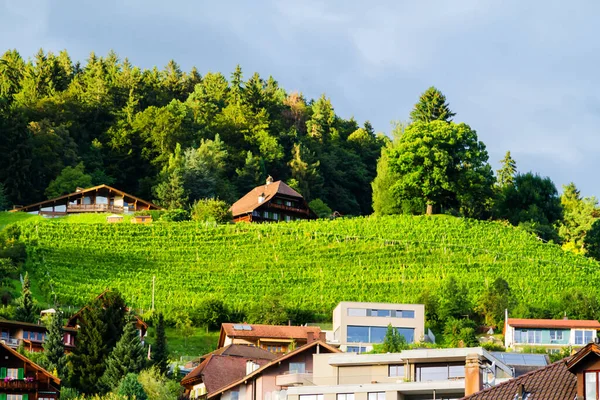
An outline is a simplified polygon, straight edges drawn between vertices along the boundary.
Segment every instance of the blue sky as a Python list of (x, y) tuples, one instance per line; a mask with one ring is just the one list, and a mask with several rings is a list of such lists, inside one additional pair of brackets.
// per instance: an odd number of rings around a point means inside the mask
[(273, 75), (287, 91), (299, 90), (312, 99), (325, 92), (341, 117), (355, 117), (360, 123), (370, 119), (376, 130), (389, 133), (391, 120), (405, 120), (421, 92), (433, 84), (445, 93), (458, 121), (470, 124), (487, 146), (494, 170), (507, 150), (511, 151), (521, 172), (533, 171), (552, 178), (560, 190), (560, 186), (573, 180), (585, 196), (600, 196), (600, 134), (600, 74), (598, 70), (600, 55), (597, 28), (600, 2), (582, 0), (577, 2), (493, 0), (421, 1), (347, 1), (332, 0), (326, 1), (178, 1), (106, 0), (93, 2), (71, 1), (26, 1), (0, 0), (0, 51), (15, 47), (26, 59), (40, 48), (57, 52), (66, 48), (74, 60), (84, 61), (92, 50), (103, 56), (111, 49), (142, 67), (163, 66), (172, 58), (188, 71), (194, 64), (201, 73), (219, 71), (229, 75), (239, 62), (248, 78), (255, 70), (264, 76)]

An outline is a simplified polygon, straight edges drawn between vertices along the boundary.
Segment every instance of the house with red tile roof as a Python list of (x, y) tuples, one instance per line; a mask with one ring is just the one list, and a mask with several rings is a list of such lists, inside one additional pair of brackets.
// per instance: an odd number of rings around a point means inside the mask
[(335, 353), (341, 353), (338, 349), (330, 346), (323, 342), (317, 340), (300, 347), (275, 359), (264, 365), (249, 365), (248, 373), (240, 379), (225, 386), (207, 395), (206, 399), (233, 400), (286, 400), (287, 388), (304, 385), (312, 385), (313, 358), (314, 354)]
[(269, 176), (265, 184), (257, 187), (253, 189), (233, 204), (230, 209), (232, 213), (234, 222), (271, 222), (288, 221), (300, 219), (312, 219), (316, 218), (316, 214), (311, 210), (302, 195), (290, 187), (282, 181), (275, 181)]
[(216, 350), (199, 358), (198, 363), (193, 370), (182, 379), (181, 385), (185, 387), (185, 394), (191, 398), (195, 398), (210, 395), (218, 389), (238, 380), (245, 376), (256, 368), (264, 365), (277, 358), (277, 355), (257, 347), (235, 344), (232, 344)]
[(501, 383), (496, 386), (479, 391), (466, 396), (461, 400), (592, 400), (600, 399), (600, 347), (598, 343), (589, 343), (575, 354), (569, 358), (558, 361), (546, 367), (531, 372), (516, 378)]
[(43, 368), (33, 362), (7, 345), (2, 341), (0, 341), (0, 399), (10, 399), (32, 400), (45, 399), (57, 399), (60, 394), (61, 380)]
[(600, 322), (593, 320), (571, 320), (567, 318), (559, 319), (532, 319), (510, 318), (506, 312), (504, 331), (505, 343), (505, 347), (515, 350), (519, 350), (525, 346), (538, 346), (543, 347), (551, 351), (558, 351), (562, 348), (570, 346), (573, 347), (582, 347), (591, 342), (597, 337), (600, 329)]
[(298, 347), (319, 339), (325, 342), (325, 332), (318, 327), (312, 326), (304, 326), (245, 324), (222, 323), (218, 344), (218, 348), (226, 346), (230, 344), (241, 344), (259, 347), (273, 353), (286, 353), (294, 347)]

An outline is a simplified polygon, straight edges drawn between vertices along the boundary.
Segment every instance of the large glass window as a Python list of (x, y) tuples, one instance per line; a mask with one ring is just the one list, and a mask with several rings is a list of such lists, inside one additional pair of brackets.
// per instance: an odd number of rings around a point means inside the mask
[(401, 364), (399, 365), (389, 365), (389, 371), (388, 376), (390, 377), (394, 377), (403, 378), (405, 375), (405, 366)]
[(599, 380), (599, 371), (585, 371), (585, 400), (598, 400), (598, 395), (600, 391), (598, 386)]
[(356, 308), (348, 308), (347, 311), (348, 316), (363, 317), (367, 315), (367, 311), (366, 309)]
[(385, 400), (385, 392), (371, 392), (369, 393), (368, 394), (368, 400)]
[(560, 330), (551, 330), (550, 333), (550, 339), (554, 341), (558, 341), (563, 340), (563, 332)]
[(415, 317), (415, 311), (413, 310), (397, 310), (396, 313), (396, 317), (401, 318), (409, 318), (414, 319)]
[(323, 394), (316, 394), (314, 395), (299, 395), (299, 400), (323, 400)]
[(460, 363), (453, 363), (451, 364), (422, 364), (416, 366), (416, 381), (420, 382), (431, 381), (439, 381), (453, 379), (464, 378), (464, 364)]
[(515, 342), (517, 343), (540, 344), (541, 342), (542, 333), (541, 330), (515, 330)]
[(404, 337), (407, 343), (414, 343), (414, 328), (397, 328), (397, 332)]
[(351, 343), (361, 342), (364, 343), (369, 343), (369, 327), (357, 326), (347, 326), (347, 341)]
[(387, 331), (387, 327), (371, 327), (370, 330), (370, 339), (369, 343), (383, 343)]
[(354, 394), (355, 393), (338, 393), (336, 399), (337, 400), (353, 400), (355, 399)]
[(370, 316), (379, 317), (390, 317), (391, 315), (391, 310), (381, 310), (374, 309), (370, 310)]
[(577, 330), (575, 332), (575, 344), (582, 345), (592, 342), (595, 332), (591, 331), (587, 331)]
[(305, 367), (305, 363), (290, 363), (289, 366), (289, 373), (304, 373), (306, 372)]
[(362, 346), (347, 346), (346, 352), (363, 353), (367, 352), (366, 351), (366, 347)]

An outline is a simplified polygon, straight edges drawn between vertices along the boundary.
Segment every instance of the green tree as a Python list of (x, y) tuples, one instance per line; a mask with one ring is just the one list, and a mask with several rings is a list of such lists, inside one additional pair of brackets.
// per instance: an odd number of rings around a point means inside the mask
[(445, 346), (450, 347), (471, 347), (478, 346), (479, 342), (477, 339), (475, 329), (475, 322), (469, 319), (460, 319), (452, 317), (446, 320), (443, 333)]
[(47, 336), (45, 341), (43, 344), (44, 352), (47, 358), (47, 362), (46, 369), (50, 371), (56, 371), (60, 379), (63, 379), (67, 377), (67, 359), (65, 354), (64, 337), (62, 319), (62, 312), (58, 309), (52, 316), (49, 323)]
[(112, 351), (106, 361), (106, 368), (101, 380), (102, 385), (109, 390), (117, 388), (123, 377), (130, 373), (138, 373), (145, 367), (145, 351), (140, 339), (139, 334), (135, 327), (133, 318), (128, 317), (121, 337)]
[(177, 144), (175, 151), (169, 158), (168, 165), (163, 168), (160, 175), (161, 182), (154, 188), (154, 193), (157, 199), (157, 203), (170, 210), (177, 209), (182, 209), (187, 207), (188, 197), (188, 193), (185, 188), (184, 183), (184, 160), (180, 145)]
[(280, 297), (273, 295), (267, 295), (262, 301), (251, 306), (247, 313), (247, 318), (249, 323), (272, 325), (282, 325), (287, 323), (289, 318), (286, 310), (281, 302)]
[(165, 332), (165, 326), (163, 314), (159, 312), (158, 316), (156, 328), (156, 340), (154, 346), (152, 350), (152, 363), (157, 369), (161, 374), (166, 374), (168, 370), (168, 355), (167, 340)]
[(589, 230), (584, 239), (584, 248), (586, 252), (586, 255), (596, 260), (600, 261), (600, 219), (597, 219), (592, 225), (591, 229)]
[(403, 335), (399, 334), (396, 328), (389, 324), (382, 344), (374, 345), (373, 353), (397, 353), (409, 348), (409, 347)]
[(507, 151), (504, 158), (501, 162), (501, 168), (497, 172), (497, 185), (502, 188), (508, 185), (512, 185), (514, 181), (514, 178), (517, 172), (517, 165), (515, 160), (511, 156), (510, 151)]
[(399, 178), (392, 186), (394, 194), (401, 200), (422, 200), (427, 206), (427, 215), (434, 213), (434, 207), (455, 208), (460, 209), (465, 216), (481, 216), (488, 207), (492, 197), (493, 173), (487, 161), (488, 157), (484, 144), (477, 139), (477, 134), (467, 125), (435, 121), (428, 123), (414, 123), (408, 126), (397, 144), (389, 153), (390, 168)]
[(187, 344), (188, 338), (194, 334), (194, 329), (192, 325), (192, 322), (187, 313), (184, 313), (177, 316), (176, 324), (176, 328), (178, 332), (179, 336), (184, 338), (184, 348), (188, 349), (187, 348)]
[(10, 208), (10, 201), (6, 192), (5, 186), (1, 183), (0, 184), (0, 211), (7, 210)]
[(219, 224), (224, 224), (232, 221), (233, 217), (229, 205), (225, 201), (216, 199), (200, 199), (193, 204), (191, 210), (192, 220), (199, 222), (205, 222)]
[(600, 218), (600, 209), (598, 206), (598, 202), (595, 197), (582, 198), (574, 183), (563, 186), (563, 192), (560, 197), (560, 201), (564, 211), (563, 218), (559, 225), (558, 232), (563, 242), (563, 249), (579, 253), (584, 253), (584, 239), (587, 233), (591, 228), (594, 221)]
[(448, 276), (442, 283), (437, 296), (438, 300), (437, 305), (437, 313), (440, 320), (444, 321), (452, 317), (458, 319), (463, 318), (471, 313), (471, 307), (468, 296), (468, 292), (465, 286), (459, 283), (454, 276)]
[(418, 103), (416, 103), (410, 114), (411, 120), (413, 122), (421, 122), (428, 123), (434, 121), (439, 121), (450, 122), (455, 114), (451, 111), (444, 95), (439, 90), (432, 86), (423, 93), (421, 95)]
[(542, 239), (559, 241), (559, 239), (553, 225), (562, 219), (563, 211), (555, 184), (548, 178), (543, 178), (532, 173), (516, 174), (513, 184), (503, 188), (501, 194), (496, 203), (495, 217), (501, 219), (505, 219), (515, 226), (519, 225), (538, 234)]
[(202, 325), (206, 326), (207, 330), (216, 330), (220, 328), (221, 324), (228, 321), (229, 317), (229, 313), (222, 300), (213, 297), (206, 299), (201, 303), (199, 308), (193, 317), (198, 325)]
[(499, 277), (495, 279), (493, 283), (482, 293), (476, 308), (476, 310), (482, 313), (484, 317), (484, 322), (489, 326), (499, 326), (501, 321), (503, 321), (505, 309), (510, 309), (512, 302), (512, 297), (509, 285), (504, 279)]
[(327, 218), (331, 216), (332, 212), (331, 208), (320, 199), (315, 199), (309, 202), (309, 208), (316, 214), (318, 218)]
[(299, 144), (295, 144), (293, 148), (293, 157), (289, 163), (292, 177), (297, 183), (297, 188), (300, 193), (308, 201), (312, 200), (313, 193), (317, 192), (322, 183), (322, 179), (319, 173), (319, 169), (320, 161), (313, 162), (309, 161), (313, 156), (307, 149)]
[(142, 385), (138, 380), (138, 374), (133, 373), (129, 373), (123, 377), (118, 387), (117, 392), (118, 396), (126, 396), (127, 399), (146, 400), (148, 397)]
[(34, 323), (36, 318), (36, 309), (30, 287), (31, 285), (29, 276), (26, 271), (23, 281), (22, 286), (22, 296), (19, 301), (18, 305), (15, 312), (15, 318), (20, 321)]
[(75, 191), (77, 187), (87, 188), (92, 186), (92, 180), (91, 176), (85, 173), (85, 167), (82, 161), (74, 167), (66, 166), (55, 179), (51, 181), (46, 190), (45, 193), (48, 198), (53, 198), (58, 197), (64, 194), (71, 193)]

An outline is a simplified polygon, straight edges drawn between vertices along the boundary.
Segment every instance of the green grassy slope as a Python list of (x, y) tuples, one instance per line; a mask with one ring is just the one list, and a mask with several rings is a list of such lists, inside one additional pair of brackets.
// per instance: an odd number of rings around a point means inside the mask
[(55, 293), (63, 304), (80, 305), (107, 287), (116, 287), (123, 292), (128, 302), (137, 309), (149, 309), (151, 302), (151, 280), (156, 275), (156, 305), (159, 310), (168, 311), (198, 306), (207, 295), (217, 295), (230, 305), (240, 308), (261, 300), (266, 293), (280, 296), (284, 304), (308, 309), (328, 315), (339, 300), (414, 302), (424, 288), (436, 289), (444, 277), (453, 275), (468, 286), (471, 296), (476, 296), (497, 277), (506, 278), (518, 300), (542, 306), (559, 297), (563, 291), (579, 288), (588, 293), (600, 293), (600, 286), (594, 284), (600, 271), (599, 263), (563, 251), (557, 246), (543, 243), (521, 230), (499, 224), (441, 216), (435, 217), (394, 216), (256, 225), (241, 224), (215, 227), (208, 227), (194, 223), (155, 223), (150, 225), (91, 223), (63, 223), (69, 219), (22, 222), (24, 237), (29, 246), (28, 269), (43, 291), (50, 296)]

